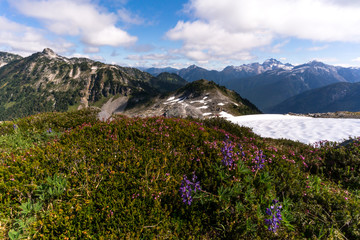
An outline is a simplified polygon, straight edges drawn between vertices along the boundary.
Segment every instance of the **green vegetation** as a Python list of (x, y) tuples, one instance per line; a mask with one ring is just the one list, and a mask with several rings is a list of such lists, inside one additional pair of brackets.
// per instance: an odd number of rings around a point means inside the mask
[(100, 122), (96, 120), (96, 111), (87, 109), (68, 113), (45, 113), (0, 124), (0, 238), (9, 239), (33, 238), (38, 239), (360, 239), (360, 193), (358, 189), (360, 182), (360, 141), (355, 139), (345, 146), (324, 142), (315, 147), (287, 140), (264, 139), (254, 134), (250, 129), (237, 126), (219, 118), (202, 121), (159, 117), (142, 119), (117, 116), (113, 122)]

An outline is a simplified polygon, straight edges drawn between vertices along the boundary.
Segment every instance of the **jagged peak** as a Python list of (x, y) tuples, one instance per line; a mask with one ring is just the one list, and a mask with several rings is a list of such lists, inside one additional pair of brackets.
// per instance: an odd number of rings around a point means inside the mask
[(187, 69), (194, 69), (199, 68), (197, 65), (193, 64), (194, 65), (190, 65)]
[(48, 55), (56, 55), (56, 54), (53, 50), (49, 48), (46, 48), (41, 52)]
[(53, 50), (49, 48), (45, 48), (42, 52), (44, 55), (51, 59), (54, 58), (60, 57), (53, 51)]
[(263, 64), (270, 63), (274, 63), (283, 64), (281, 62), (273, 58), (272, 58), (265, 60)]

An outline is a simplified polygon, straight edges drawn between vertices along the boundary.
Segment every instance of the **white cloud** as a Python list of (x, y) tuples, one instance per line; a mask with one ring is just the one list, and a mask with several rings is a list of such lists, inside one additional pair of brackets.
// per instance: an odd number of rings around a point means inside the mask
[(360, 57), (356, 57), (358, 58), (352, 59), (353, 62), (360, 62)]
[(140, 25), (144, 23), (144, 19), (143, 19), (139, 16), (132, 13), (128, 10), (124, 8), (122, 8), (118, 10), (118, 15), (120, 19), (122, 22), (131, 24)]
[(97, 47), (86, 47), (84, 50), (85, 53), (97, 53), (101, 50)]
[(185, 55), (191, 59), (198, 61), (208, 60), (212, 58), (219, 60), (227, 57), (231, 55), (232, 59), (247, 60), (252, 59), (251, 55), (246, 50), (266, 45), (271, 43), (271, 34), (266, 34), (262, 31), (252, 32), (232, 32), (228, 31), (222, 26), (215, 23), (213, 25), (200, 20), (199, 21), (187, 22), (179, 21), (176, 26), (167, 33), (167, 37), (172, 40), (182, 40), (184, 44), (183, 48)]
[(314, 58), (316, 59), (312, 59), (319, 62), (328, 63), (333, 63), (338, 61), (338, 59), (336, 58)]
[(97, 55), (90, 55), (78, 53), (75, 53), (67, 57), (72, 58), (84, 58), (91, 59), (95, 61), (102, 61), (106, 60), (101, 56)]
[(281, 48), (288, 44), (290, 41), (291, 40), (286, 40), (284, 41), (279, 43), (272, 47), (272, 48), (271, 52), (275, 53), (279, 53), (281, 50)]
[(317, 46), (306, 49), (309, 51), (319, 51), (327, 49), (329, 46), (330, 45), (325, 45), (321, 46)]
[(67, 42), (64, 40), (51, 41), (45, 38), (42, 30), (26, 26), (12, 21), (0, 15), (0, 44), (8, 48), (10, 52), (21, 54), (19, 55), (26, 56), (31, 54), (34, 52), (42, 51), (46, 47), (52, 48), (55, 52), (59, 53), (63, 53), (68, 51), (74, 44)]
[(126, 59), (131, 60), (139, 61), (148, 60), (164, 60), (177, 59), (177, 57), (173, 55), (167, 54), (149, 54), (145, 55), (130, 55), (126, 57)]
[(48, 30), (57, 34), (61, 35), (80, 36), (82, 41), (87, 44), (94, 46), (108, 45), (111, 46), (127, 46), (132, 44), (137, 41), (136, 37), (130, 35), (115, 25), (118, 19), (117, 15), (100, 10), (98, 6), (92, 4), (88, 1), (82, 0), (20, 0), (11, 2), (14, 7), (24, 15), (38, 19), (45, 24)]
[(189, 0), (186, 11), (193, 15), (194, 20), (185, 22), (179, 21), (175, 27), (168, 31), (166, 35), (169, 39), (183, 41), (183, 50), (185, 55), (194, 60), (204, 60), (210, 58), (246, 59), (251, 57), (250, 51), (259, 47), (269, 46), (276, 39), (296, 38), (324, 42), (332, 42), (336, 41), (360, 43), (360, 5), (358, 1), (322, 0), (250, 0)]

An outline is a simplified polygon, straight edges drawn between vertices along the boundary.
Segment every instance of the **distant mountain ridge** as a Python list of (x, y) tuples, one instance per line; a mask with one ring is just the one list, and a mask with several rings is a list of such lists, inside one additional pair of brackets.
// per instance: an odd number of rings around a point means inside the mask
[(176, 73), (177, 74), (186, 80), (190, 82), (195, 81), (201, 79), (207, 79), (215, 82), (221, 84), (229, 80), (253, 76), (260, 74), (266, 71), (280, 69), (291, 70), (294, 66), (288, 63), (284, 64), (279, 61), (275, 59), (268, 59), (261, 64), (259, 63), (244, 64), (240, 66), (229, 66), (225, 67), (222, 71), (212, 70), (208, 70), (204, 68), (193, 65), (186, 68), (181, 69), (169, 68), (139, 68), (142, 70), (151, 74), (155, 76), (162, 72)]
[(330, 112), (345, 111), (356, 112), (360, 110), (360, 83), (354, 83), (342, 82), (329, 85), (324, 87), (311, 90), (307, 91), (288, 99), (285, 101), (273, 107), (270, 111), (272, 113), (286, 113), (290, 112), (297, 113), (317, 113)]
[[(244, 97), (248, 99), (266, 113), (273, 110), (276, 105), (290, 98), (309, 90), (320, 88), (331, 84), (344, 82), (351, 83), (360, 82), (360, 68), (347, 68), (329, 65), (316, 61), (312, 61), (308, 63), (294, 66), (289, 63), (285, 64), (275, 59), (269, 59), (262, 63), (256, 63), (246, 64), (239, 66), (231, 66), (225, 67), (222, 71), (208, 70), (193, 65), (189, 67), (177, 71), (177, 74), (190, 82), (196, 79), (204, 78), (215, 82), (235, 91)], [(296, 106), (293, 106), (292, 112), (296, 112)]]

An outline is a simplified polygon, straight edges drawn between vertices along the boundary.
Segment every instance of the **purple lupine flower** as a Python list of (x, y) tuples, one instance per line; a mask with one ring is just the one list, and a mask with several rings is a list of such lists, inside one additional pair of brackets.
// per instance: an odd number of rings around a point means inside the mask
[(254, 168), (259, 170), (263, 168), (265, 166), (264, 164), (266, 160), (265, 158), (267, 157), (264, 155), (262, 150), (260, 150), (258, 155), (256, 156), (254, 160), (255, 164)]
[(269, 219), (265, 219), (265, 224), (269, 226), (267, 230), (271, 231), (275, 233), (276, 231), (280, 226), (281, 220), (282, 222), (282, 217), (281, 212), (282, 206), (277, 203), (279, 203), (278, 200), (274, 199), (272, 202), (273, 205), (266, 209), (266, 214), (270, 216)]
[(193, 201), (192, 194), (194, 192), (201, 189), (199, 181), (195, 181), (197, 180), (197, 177), (194, 172), (193, 174), (192, 181), (189, 180), (185, 174), (183, 177), (183, 179), (181, 185), (180, 190), (179, 190), (184, 203), (190, 205), (191, 205), (192, 201)]
[(221, 150), (223, 157), (222, 162), (225, 166), (232, 167), (233, 165), (234, 160), (233, 151), (233, 147), (231, 143), (231, 141), (226, 141), (225, 143), (224, 141), (224, 146)]
[(50, 128), (46, 131), (49, 133), (53, 132), (52, 131), (52, 129)]

